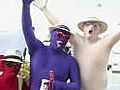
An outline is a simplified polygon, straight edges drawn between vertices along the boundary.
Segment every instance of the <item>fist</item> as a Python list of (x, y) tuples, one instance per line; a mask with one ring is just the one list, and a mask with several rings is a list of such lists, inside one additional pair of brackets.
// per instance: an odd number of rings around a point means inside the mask
[(42, 81), (41, 85), (40, 90), (48, 90), (49, 86), (49, 80), (45, 79), (42, 79)]
[(23, 4), (27, 4), (28, 5), (33, 1), (35, 0), (22, 0), (23, 2)]

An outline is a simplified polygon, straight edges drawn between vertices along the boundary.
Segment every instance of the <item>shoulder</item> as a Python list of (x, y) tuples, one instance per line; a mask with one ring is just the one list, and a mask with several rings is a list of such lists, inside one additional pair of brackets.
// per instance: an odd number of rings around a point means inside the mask
[(70, 55), (68, 55), (68, 58), (71, 63), (77, 63), (77, 61), (75, 57)]
[(84, 39), (83, 38), (83, 36), (78, 33), (75, 33), (71, 35), (70, 40), (71, 41), (75, 42), (76, 41)]

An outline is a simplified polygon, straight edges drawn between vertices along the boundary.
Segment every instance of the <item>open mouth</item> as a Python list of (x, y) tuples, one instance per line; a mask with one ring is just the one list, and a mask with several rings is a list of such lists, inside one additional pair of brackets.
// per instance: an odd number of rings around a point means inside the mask
[(89, 34), (92, 34), (92, 30), (89, 30)]
[(57, 41), (57, 47), (61, 47), (63, 43), (62, 41)]

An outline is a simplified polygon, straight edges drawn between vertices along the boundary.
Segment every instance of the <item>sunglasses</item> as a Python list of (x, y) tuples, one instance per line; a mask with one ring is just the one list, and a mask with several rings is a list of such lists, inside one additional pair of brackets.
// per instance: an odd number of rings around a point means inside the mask
[(9, 68), (18, 68), (20, 65), (20, 63), (12, 62), (6, 61), (2, 61), (2, 63), (3, 63)]
[(44, 82), (44, 85), (49, 85), (49, 82)]
[(68, 41), (70, 39), (70, 35), (66, 35), (62, 32), (57, 32), (56, 30), (56, 34), (59, 40), (60, 39), (62, 38), (66, 41)]

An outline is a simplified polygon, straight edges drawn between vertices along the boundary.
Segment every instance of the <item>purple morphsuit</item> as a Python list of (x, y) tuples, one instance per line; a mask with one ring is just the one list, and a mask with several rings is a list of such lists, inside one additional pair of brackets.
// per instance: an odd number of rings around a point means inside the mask
[[(54, 71), (54, 90), (80, 90), (80, 74), (78, 65), (76, 61), (73, 57), (69, 55), (65, 52), (63, 50), (66, 44), (67, 43), (70, 36), (70, 32), (68, 31), (62, 30), (60, 27), (62, 27), (63, 29), (67, 29), (66, 26), (62, 25), (60, 25), (59, 28), (52, 28), (51, 32), (51, 39), (50, 46), (45, 46), (40, 40), (36, 39), (35, 35), (34, 34), (31, 18), (30, 13), (30, 3), (34, 0), (23, 0), (22, 17), (22, 27), (24, 35), (29, 52), (30, 56), (30, 90), (40, 90), (41, 85), (42, 81), (42, 79), (46, 79), (49, 80), (49, 71), (52, 70)], [(67, 80), (70, 79), (70, 83), (67, 83)]]

